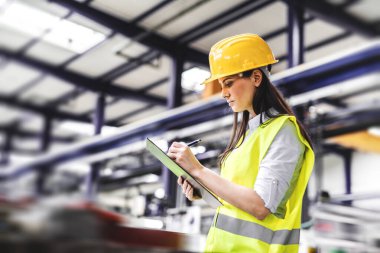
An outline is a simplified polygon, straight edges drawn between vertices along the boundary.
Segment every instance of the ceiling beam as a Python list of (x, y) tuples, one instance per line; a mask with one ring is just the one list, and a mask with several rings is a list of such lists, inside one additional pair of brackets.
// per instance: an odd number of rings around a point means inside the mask
[(153, 31), (149, 31), (130, 22), (120, 19), (116, 17), (73, 0), (50, 0), (50, 1), (61, 5), (84, 16), (129, 38), (139, 38), (138, 42), (144, 45), (157, 50), (174, 57), (179, 50), (185, 53), (185, 60), (197, 63), (204, 66), (208, 66), (208, 55), (202, 52), (157, 34)]
[(348, 108), (348, 107), (347, 103), (343, 102), (342, 100), (338, 98), (324, 97), (319, 100), (319, 102), (324, 103), (331, 105), (335, 107), (342, 108)]
[[(121, 65), (102, 75), (99, 79), (102, 80), (114, 80), (121, 76), (125, 75), (130, 72), (142, 66), (143, 65), (148, 64), (153, 65), (152, 62), (160, 58), (162, 54), (161, 53), (154, 50), (150, 50), (134, 58), (130, 58), (126, 63)], [(124, 55), (120, 53), (120, 56), (125, 57)]]
[(52, 75), (68, 82), (78, 87), (84, 88), (84, 89), (98, 93), (101, 92), (111, 96), (127, 98), (134, 99), (151, 103), (156, 104), (166, 105), (166, 100), (156, 96), (151, 95), (147, 95), (133, 90), (113, 85), (109, 82), (100, 82), (95, 80), (67, 70), (62, 69), (61, 67), (57, 67), (49, 65), (43, 62), (36, 59), (33, 59), (17, 53), (13, 53), (3, 49), (0, 49), (0, 55), (11, 60), (17, 61)]
[(189, 43), (194, 41), (219, 29), (224, 26), (232, 23), (260, 9), (265, 7), (270, 4), (274, 2), (273, 0), (248, 0), (230, 9), (223, 12), (215, 17), (211, 18), (187, 31), (177, 36), (175, 40), (184, 43)]
[[(308, 46), (304, 49), (306, 53), (306, 51), (311, 51), (322, 47), (331, 43), (333, 43), (343, 39), (347, 38), (352, 35), (352, 33), (347, 31), (340, 34), (334, 35), (321, 41), (315, 43)], [(285, 54), (278, 57), (276, 58), (280, 61), (285, 60), (287, 60), (288, 56), (288, 54)]]
[[(363, 36), (371, 38), (379, 35), (380, 33), (373, 24), (368, 24), (353, 16), (344, 11), (344, 9), (340, 6), (336, 6), (327, 2), (323, 0), (316, 1), (303, 1), (306, 9), (309, 12), (314, 16), (327, 22), (338, 26), (345, 30), (347, 30)], [(287, 0), (283, 1), (287, 3)], [(295, 4), (300, 4), (299, 2)]]
[[(5, 132), (12, 131), (12, 135), (13, 133), (15, 137), (22, 138), (27, 138), (27, 139), (31, 138), (36, 139), (40, 139), (42, 134), (41, 133), (29, 130), (21, 129), (14, 128), (14, 126), (11, 130), (9, 126), (0, 125), (0, 132)], [(75, 141), (76, 138), (74, 137), (65, 137), (53, 136), (52, 139), (52, 141), (64, 143), (69, 143)]]
[(2, 95), (0, 95), (0, 103), (12, 106), (13, 107), (19, 108), (26, 111), (30, 111), (35, 113), (40, 114), (46, 117), (51, 117), (57, 119), (65, 119), (83, 122), (92, 122), (92, 119), (90, 117), (86, 117), (66, 112), (56, 110), (49, 107), (47, 107), (30, 103), (18, 100), (16, 98)]
[[(25, 155), (34, 156), (42, 155), (44, 153), (41, 151), (37, 150), (33, 150), (18, 148), (12, 147), (11, 152), (13, 154)], [(5, 145), (0, 144), (0, 150), (3, 150), (4, 146)], [(4, 165), (5, 164), (0, 164), (0, 165)], [(12, 162), (11, 160), (10, 162)]]
[(132, 24), (136, 24), (147, 18), (153, 14), (167, 5), (173, 2), (173, 0), (165, 0), (161, 2), (160, 2), (156, 5), (151, 8), (145, 12), (134, 18), (131, 22)]
[[(327, 114), (319, 120), (317, 125), (322, 125), (322, 136), (325, 138), (333, 137), (346, 134), (364, 130), (368, 129), (368, 127), (375, 126), (380, 124), (380, 108), (373, 107), (367, 108), (352, 108), (341, 110)], [(316, 126), (311, 126), (310, 129), (311, 132), (315, 131), (319, 131)]]
[(55, 108), (61, 105), (62, 104), (68, 103), (70, 101), (74, 100), (86, 92), (85, 91), (83, 88), (74, 88), (76, 89), (67, 92), (56, 99), (52, 101), (46, 102), (48, 103), (44, 106)]
[(119, 122), (129, 117), (131, 117), (143, 112), (147, 110), (152, 109), (153, 106), (152, 105), (148, 105), (146, 106), (145, 106), (136, 110), (127, 113), (117, 117), (111, 120), (107, 121), (106, 125), (120, 125)]
[[(47, 106), (52, 106), (57, 107), (61, 104), (65, 103), (69, 100), (74, 99), (84, 93), (86, 90), (78, 87), (73, 91), (68, 92), (60, 97), (59, 97), (54, 100), (49, 102)], [(82, 54), (76, 54), (71, 57), (63, 62), (58, 66), (63, 69), (71, 63), (81, 57), (85, 54), (95, 49), (100, 47), (106, 43), (108, 42), (108, 40), (115, 36), (115, 32), (112, 32), (106, 36), (106, 39), (81, 53)]]

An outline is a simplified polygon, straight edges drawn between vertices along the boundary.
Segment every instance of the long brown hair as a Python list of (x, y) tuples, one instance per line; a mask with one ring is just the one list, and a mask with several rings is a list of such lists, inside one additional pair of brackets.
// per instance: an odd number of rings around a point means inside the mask
[[(263, 118), (264, 114), (270, 118), (274, 118), (280, 115), (286, 114), (288, 115), (295, 116), (292, 110), (285, 100), (280, 92), (271, 82), (263, 71), (259, 69), (262, 74), (262, 80), (261, 84), (257, 89), (253, 99), (253, 109), (256, 115), (260, 115), (260, 124), (264, 123), (263, 122)], [(237, 148), (243, 143), (245, 136), (250, 115), (248, 111), (243, 111), (241, 119), (239, 123), (239, 113), (234, 112), (234, 118), (232, 131), (229, 142), (225, 150), (219, 157), (219, 166), (221, 167), (225, 160), (232, 151)], [(312, 147), (312, 142), (307, 132), (299, 120), (297, 118), (297, 123), (299, 126), (302, 135), (309, 143)], [(253, 70), (243, 72), (243, 78), (247, 78), (251, 77)], [(273, 108), (278, 114), (273, 114), (270, 109)], [(268, 66), (269, 71), (271, 66)], [(240, 138), (243, 140), (239, 142)]]

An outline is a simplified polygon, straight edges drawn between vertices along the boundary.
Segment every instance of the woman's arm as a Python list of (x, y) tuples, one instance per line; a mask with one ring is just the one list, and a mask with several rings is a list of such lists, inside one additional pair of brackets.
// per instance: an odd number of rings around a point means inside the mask
[[(208, 188), (215, 194), (236, 207), (254, 216), (260, 220), (264, 219), (270, 212), (265, 206), (264, 202), (260, 197), (253, 189), (241, 186), (231, 182), (223, 178), (214, 172), (204, 166), (199, 162), (185, 143), (174, 142), (169, 149), (168, 156), (175, 160), (179, 165), (185, 169), (194, 177)], [(187, 181), (183, 182), (182, 184), (178, 181), (187, 197), (191, 200), (192, 196), (192, 188)]]
[[(271, 213), (280, 218), (286, 217), (286, 210), (285, 203), (289, 197), (297, 182), (299, 173), (303, 160), (303, 156), (305, 148), (304, 144), (299, 140), (294, 123), (287, 121), (276, 136), (260, 164), (260, 167), (253, 189), (241, 186), (233, 183), (219, 176), (210, 170), (202, 166), (185, 144), (177, 143), (172, 145), (171, 150), (173, 152), (172, 157), (194, 176), (216, 194), (235, 206), (251, 214), (259, 219), (263, 219), (267, 215)], [(189, 191), (191, 188), (187, 185), (182, 184), (183, 191), (188, 195), (192, 196)]]

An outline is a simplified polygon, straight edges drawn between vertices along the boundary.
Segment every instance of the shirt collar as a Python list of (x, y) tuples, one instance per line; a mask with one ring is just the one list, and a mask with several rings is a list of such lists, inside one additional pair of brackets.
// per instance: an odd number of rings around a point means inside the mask
[[(263, 114), (263, 123), (270, 119), (270, 117), (268, 117), (263, 111), (263, 113), (257, 115), (249, 120), (248, 123), (249, 130), (252, 131), (259, 127), (260, 125), (260, 120), (261, 114)], [(275, 115), (280, 114), (273, 108), (271, 108), (269, 109), (270, 113)]]

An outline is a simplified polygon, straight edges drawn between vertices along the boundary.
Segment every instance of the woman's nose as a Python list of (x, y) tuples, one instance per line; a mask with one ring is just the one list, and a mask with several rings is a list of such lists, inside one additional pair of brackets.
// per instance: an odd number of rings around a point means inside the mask
[(222, 89), (222, 93), (221, 93), (223, 98), (225, 98), (225, 99), (229, 97), (230, 96), (228, 91), (226, 89)]

